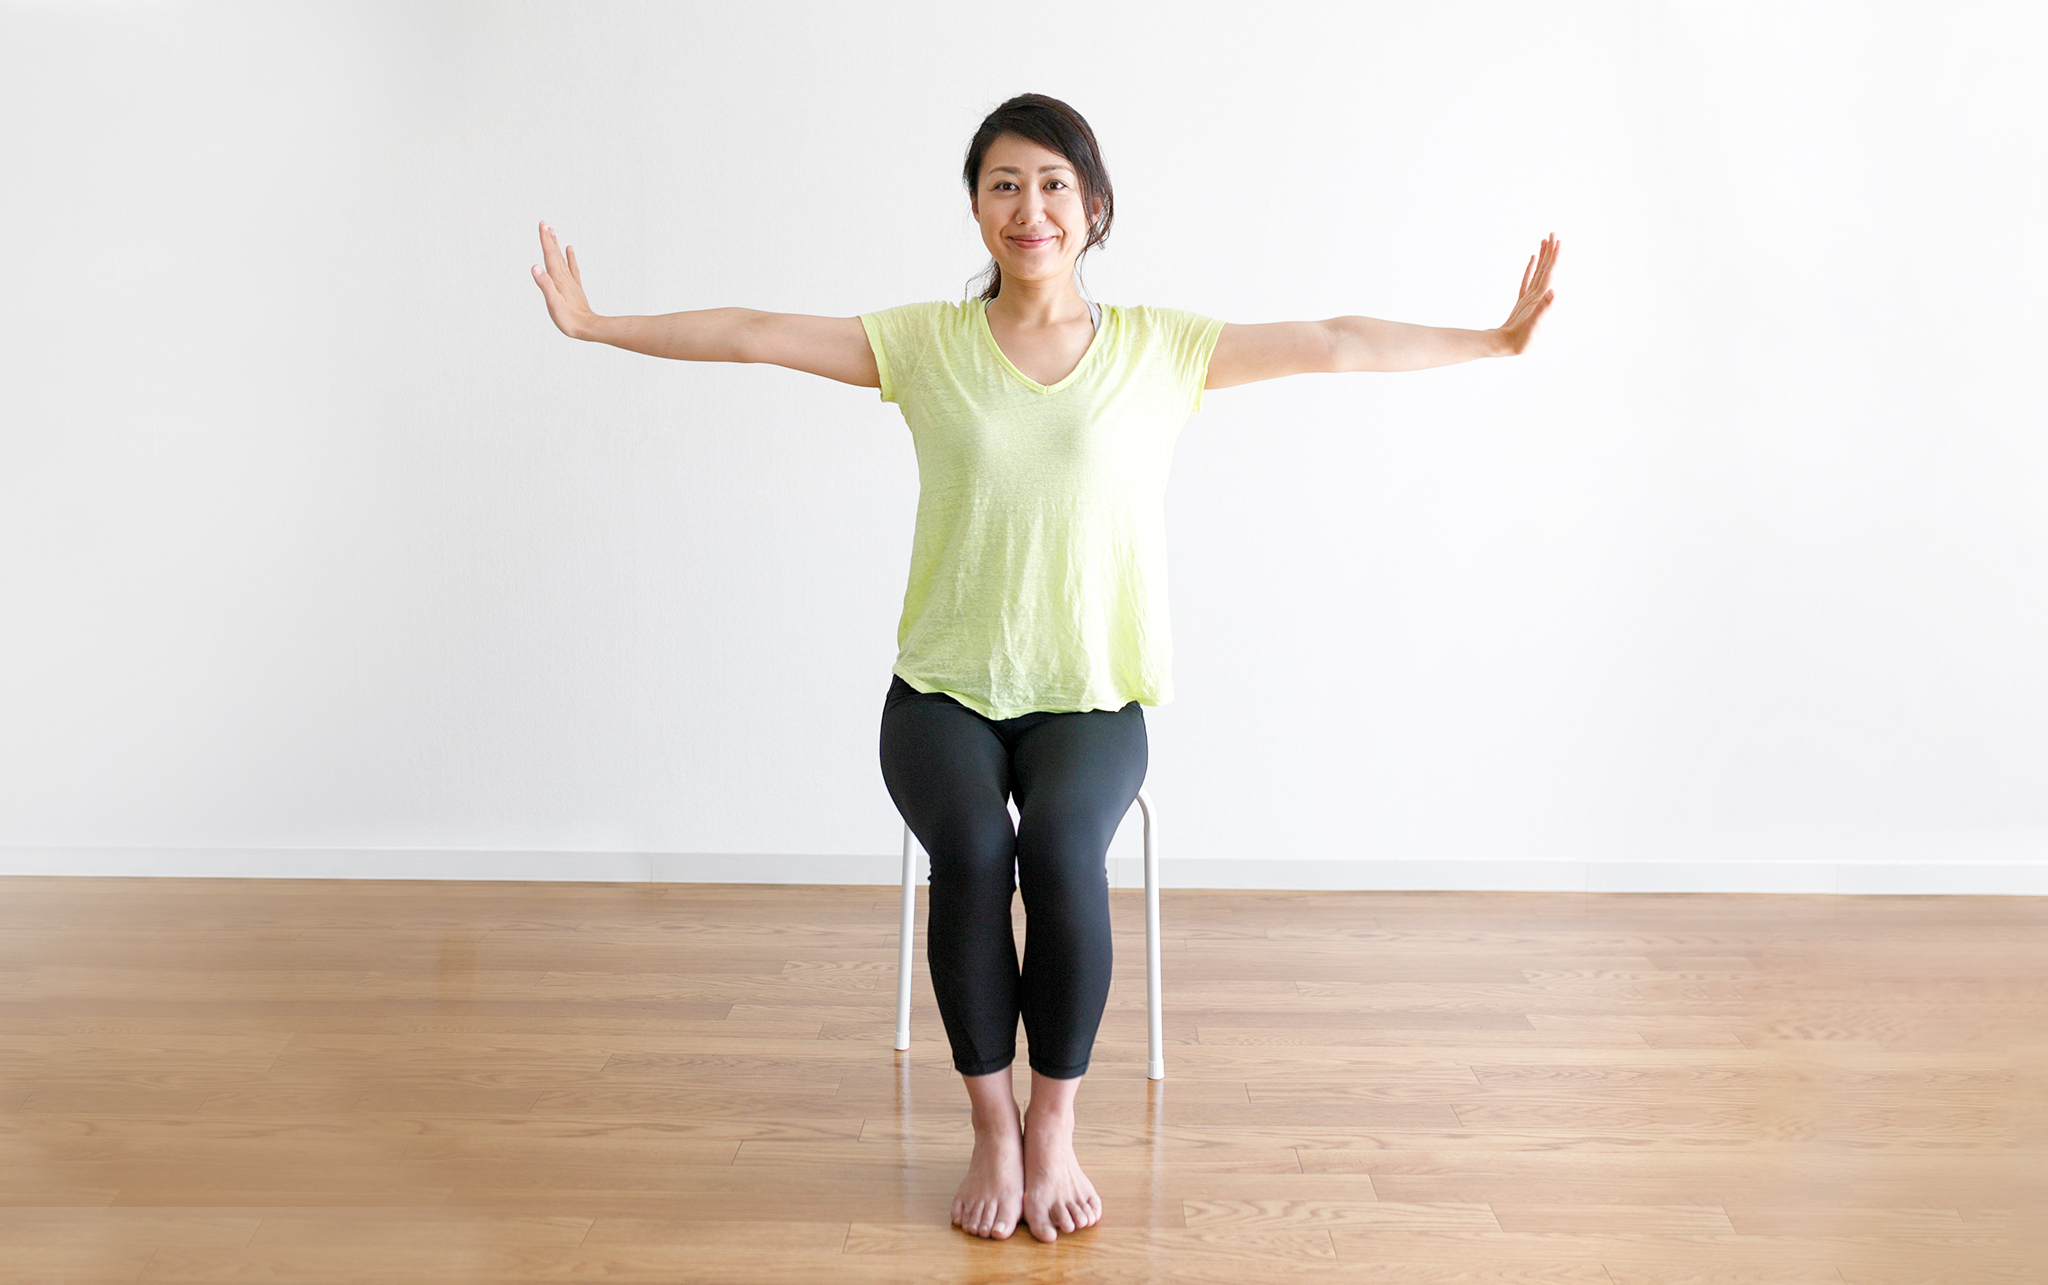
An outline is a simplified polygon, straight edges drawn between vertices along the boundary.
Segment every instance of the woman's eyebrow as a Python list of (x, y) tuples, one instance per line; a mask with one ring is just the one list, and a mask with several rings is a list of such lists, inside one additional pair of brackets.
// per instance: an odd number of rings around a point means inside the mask
[[(1044, 173), (1059, 171), (1072, 172), (1071, 166), (1063, 164), (1054, 164), (1040, 167), (1039, 172)], [(989, 173), (1002, 173), (1023, 174), (1022, 168), (1009, 166), (990, 167)]]

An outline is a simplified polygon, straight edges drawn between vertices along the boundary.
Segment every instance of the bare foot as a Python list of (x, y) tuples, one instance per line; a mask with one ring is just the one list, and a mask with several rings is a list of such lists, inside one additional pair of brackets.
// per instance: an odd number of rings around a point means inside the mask
[(975, 1236), (1006, 1239), (1017, 1225), (1023, 1198), (1023, 1140), (1015, 1107), (1011, 1105), (1007, 1111), (996, 1111), (988, 1121), (975, 1120), (975, 1144), (968, 1171), (957, 1191), (952, 1208), (952, 1223)]
[(1026, 1111), (1023, 1138), (1023, 1221), (1040, 1241), (1055, 1241), (1061, 1232), (1071, 1232), (1097, 1224), (1102, 1214), (1099, 1195), (1079, 1165), (1073, 1149), (1074, 1116), (1071, 1110), (1039, 1109), (1039, 1095), (1035, 1093), (1030, 1108)]

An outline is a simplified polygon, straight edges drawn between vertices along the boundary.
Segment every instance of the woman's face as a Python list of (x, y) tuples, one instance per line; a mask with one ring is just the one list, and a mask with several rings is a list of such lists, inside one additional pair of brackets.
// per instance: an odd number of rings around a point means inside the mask
[(998, 135), (985, 154), (973, 207), (984, 243), (1000, 267), (1005, 280), (1057, 280), (1069, 277), (1088, 237), (1088, 219), (1074, 168), (1062, 155), (1015, 135)]

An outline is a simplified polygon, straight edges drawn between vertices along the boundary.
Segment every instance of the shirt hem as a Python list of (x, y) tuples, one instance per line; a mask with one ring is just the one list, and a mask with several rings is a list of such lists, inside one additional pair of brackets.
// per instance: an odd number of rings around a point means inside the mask
[(1134, 701), (1142, 706), (1155, 707), (1167, 703), (1163, 695), (1129, 695), (1121, 697), (1116, 704), (1108, 705), (1097, 703), (1079, 707), (1050, 708), (1038, 705), (1019, 707), (994, 706), (975, 696), (939, 686), (905, 672), (899, 668), (892, 672), (921, 694), (940, 694), (950, 697), (974, 712), (992, 721), (1004, 721), (1032, 713), (1117, 712)]

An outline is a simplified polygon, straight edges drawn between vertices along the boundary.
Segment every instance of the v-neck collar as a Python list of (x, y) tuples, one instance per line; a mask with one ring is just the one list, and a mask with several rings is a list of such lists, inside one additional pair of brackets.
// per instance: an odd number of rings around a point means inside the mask
[(1090, 343), (1071, 371), (1055, 384), (1046, 385), (1032, 379), (1016, 367), (1002, 350), (987, 319), (988, 300), (980, 299), (976, 315), (978, 327), (990, 350), (1002, 367), (1032, 390), (1044, 394), (1058, 393), (1080, 376), (1104, 344), (1110, 320), (1108, 309), (1104, 308)]

